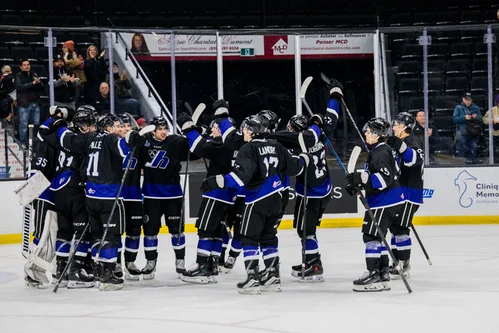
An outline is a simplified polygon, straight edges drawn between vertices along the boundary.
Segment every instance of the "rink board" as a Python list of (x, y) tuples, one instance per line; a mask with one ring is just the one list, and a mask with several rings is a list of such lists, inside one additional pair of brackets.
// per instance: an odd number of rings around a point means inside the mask
[[(458, 168), (433, 168), (425, 170), (425, 193), (424, 204), (417, 213), (415, 219), (415, 225), (483, 224), (499, 224), (499, 167), (480, 167)], [(333, 184), (330, 203), (321, 223), (321, 228), (356, 227), (361, 227), (364, 210), (359, 201), (347, 195), (344, 191), (345, 179), (339, 170), (332, 170)], [(0, 182), (0, 209), (4, 217), (0, 225), (0, 244), (19, 243), (21, 239), (22, 207), (18, 204), (17, 199), (13, 192), (22, 182), (18, 181)], [(194, 226), (195, 218), (200, 201), (199, 185), (205, 175), (199, 174), (192, 174), (189, 178), (189, 184), (186, 196), (186, 232), (192, 232), (196, 231)], [(279, 229), (292, 229), (292, 214), (294, 207), (295, 191), (291, 188), (290, 193), (290, 201)], [(164, 233), (168, 232), (165, 226), (159, 232)]]

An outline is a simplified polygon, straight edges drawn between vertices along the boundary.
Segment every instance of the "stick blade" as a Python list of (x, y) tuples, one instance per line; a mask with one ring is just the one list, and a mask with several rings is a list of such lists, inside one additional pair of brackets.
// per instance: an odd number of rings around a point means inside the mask
[(139, 131), (139, 135), (142, 136), (155, 130), (156, 129), (155, 125), (150, 125), (146, 126)]
[(192, 115), (192, 119), (195, 125), (196, 123), (196, 126), (199, 119), (206, 107), (207, 106), (203, 103), (200, 103), (194, 111)]
[(323, 73), (321, 71), (321, 79), (327, 84), (331, 84), (331, 80)]
[(348, 173), (353, 173), (355, 170), (358, 158), (361, 152), (361, 148), (359, 146), (355, 146), (353, 149), (349, 160), (348, 167), (347, 166)]
[(304, 99), (305, 98), (306, 92), (309, 86), (313, 79), (313, 77), (312, 76), (308, 76), (303, 82), (300, 91), (300, 99)]

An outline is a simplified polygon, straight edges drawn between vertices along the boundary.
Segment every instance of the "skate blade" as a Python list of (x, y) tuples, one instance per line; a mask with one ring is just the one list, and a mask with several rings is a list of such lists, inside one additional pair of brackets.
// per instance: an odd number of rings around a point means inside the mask
[(102, 291), (110, 291), (119, 290), (123, 289), (123, 284), (119, 284), (103, 283), (101, 282), (99, 286), (99, 290)]
[(210, 283), (218, 283), (217, 278), (216, 280), (216, 276), (212, 276), (208, 277), (209, 284)]
[(381, 282), (383, 288), (382, 291), (390, 291), (391, 289), (391, 287), (390, 282)]
[(260, 288), (261, 292), (281, 292), (281, 285), (279, 284), (273, 284), (271, 285), (260, 285)]
[(142, 274), (143, 280), (151, 280), (155, 278), (155, 274), (153, 273), (151, 274)]
[(95, 286), (95, 282), (89, 282), (73, 281), (69, 281), (67, 285), (67, 289), (79, 289), (92, 288)]
[(49, 285), (38, 282), (33, 282), (25, 281), (25, 286), (31, 288), (43, 289), (47, 289)]
[(231, 268), (223, 267), (221, 272), (225, 274), (227, 274), (234, 268)]
[(353, 287), (353, 291), (360, 292), (381, 292), (383, 289), (383, 285), (380, 283), (371, 283), (373, 284), (365, 285), (354, 285)]
[(261, 291), (259, 285), (258, 287), (254, 287), (244, 288), (238, 289), (238, 293), (246, 295), (257, 295), (261, 294)]
[(188, 283), (201, 284), (208, 284), (209, 282), (209, 277), (205, 276), (195, 277), (191, 277), (183, 276), (182, 274), (181, 280)]
[(133, 275), (127, 272), (125, 272), (125, 280), (130, 281), (139, 281), (140, 279), (141, 274), (139, 275)]
[[(60, 288), (63, 288), (67, 287), (68, 283), (68, 280), (63, 280), (59, 285)], [(51, 283), (52, 285), (56, 285), (58, 280), (56, 279), (54, 279)]]
[[(401, 276), (398, 274), (390, 274), (390, 278), (393, 280), (401, 280)], [(406, 272), (404, 274), (403, 272), (405, 279), (410, 278), (410, 273)]]
[(297, 276), (298, 282), (305, 283), (313, 283), (324, 282), (324, 278), (323, 275), (314, 275), (312, 276), (305, 276), (303, 279), (301, 276)]

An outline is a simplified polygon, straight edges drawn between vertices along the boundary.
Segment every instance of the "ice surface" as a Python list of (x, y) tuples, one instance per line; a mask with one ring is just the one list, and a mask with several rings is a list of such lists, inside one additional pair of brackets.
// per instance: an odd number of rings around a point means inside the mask
[[(52, 288), (42, 290), (25, 287), (23, 279), (24, 260), (21, 256), (20, 245), (0, 245), (0, 333), (29, 332), (70, 332), (74, 333), (113, 332), (153, 333), (158, 332), (341, 332), (445, 332), (452, 333), (467, 332), (499, 332), (497, 317), (499, 313), (499, 225), (475, 225), (471, 226), (447, 226), (419, 227), (418, 230), (433, 261), (433, 266), (429, 266), (414, 238), (411, 283), (414, 293), (409, 295), (401, 281), (392, 281), (392, 291), (379, 293), (357, 293), (352, 291), (352, 281), (360, 276), (365, 268), (360, 229), (322, 229), (317, 232), (325, 270), (325, 283), (305, 284), (296, 281), (290, 274), (290, 266), (300, 262), (299, 240), (294, 230), (279, 231), (283, 289), (281, 293), (268, 293), (250, 296), (238, 294), (235, 285), (244, 278), (243, 260), (239, 258), (232, 273), (218, 276), (218, 284), (194, 285), (180, 281), (174, 271), (173, 253), (169, 235), (159, 236), (160, 253), (156, 280), (127, 283), (122, 291), (101, 292), (95, 289), (79, 290), (60, 289), (57, 294), (52, 294)], [(195, 261), (196, 234), (187, 234), (187, 265)], [(138, 263), (141, 268), (146, 263), (140, 252)]]

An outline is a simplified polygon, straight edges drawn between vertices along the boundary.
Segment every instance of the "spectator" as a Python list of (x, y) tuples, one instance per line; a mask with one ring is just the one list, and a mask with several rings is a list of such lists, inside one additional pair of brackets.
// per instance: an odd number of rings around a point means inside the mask
[(84, 63), (84, 68), (85, 74), (87, 81), (84, 87), (84, 91), (85, 99), (86, 104), (94, 104), (99, 95), (99, 88), (101, 83), (105, 81), (107, 73), (107, 66), (104, 58), (105, 50), (104, 50), (98, 55), (96, 46), (93, 45), (88, 47), (87, 52), (87, 57)]
[(150, 53), (146, 43), (145, 38), (142, 33), (135, 33), (132, 38), (131, 51), (133, 54), (138, 55), (150, 55)]
[[(425, 124), (425, 110), (419, 110), (416, 115), (416, 124), (413, 130), (414, 135), (420, 140), (421, 146), (424, 150), (425, 146), (425, 138), (424, 134)], [(429, 147), (431, 153), (438, 149), (439, 145), (439, 139), (440, 139), (438, 130), (435, 125), (430, 122), (428, 126)]]
[(74, 49), (75, 46), (73, 41), (70, 40), (63, 43), (62, 52), (66, 66), (74, 73), (75, 77), (79, 79), (80, 85), (76, 87), (75, 94), (75, 102), (78, 102), (80, 94), (81, 89), (86, 82), (87, 81), (84, 69), (84, 61), (83, 57), (75, 52)]
[[(127, 70), (124, 70), (120, 76), (119, 71), (118, 64), (114, 63), (113, 64), (114, 88), (115, 100), (117, 108), (117, 113), (123, 113), (127, 112), (134, 116), (135, 118), (139, 118), (141, 116), (140, 107), (140, 103), (135, 99), (131, 95), (129, 91), (132, 87), (132, 86), (128, 78)], [(109, 84), (109, 75), (106, 80)]]
[(143, 118), (139, 118), (138, 120), (137, 118), (137, 123), (140, 129), (145, 128), (143, 127), (147, 126), (147, 121)]
[(62, 106), (72, 109), (74, 111), (76, 110), (75, 105), (75, 91), (77, 86), (79, 86), (79, 79), (77, 79), (71, 70), (66, 67), (63, 56), (58, 54), (54, 59), (54, 95), (55, 105)]
[[(494, 163), (499, 165), (499, 95), (497, 95), (495, 99), (494, 107), (492, 109), (493, 135)], [(491, 110), (487, 111), (483, 119), (484, 124), (488, 127), (489, 125), (489, 121), (490, 111)]]
[(15, 88), (14, 77), (10, 66), (6, 65), (1, 68), (1, 72), (0, 91), (0, 118), (2, 118), (7, 126), (12, 126), (12, 120), (13, 114), (12, 110), (14, 102), (15, 94)]
[(109, 92), (110, 92), (108, 83), (104, 82), (103, 81), (100, 85), (99, 90), (100, 93), (93, 104), (95, 107), (99, 115), (101, 115), (106, 114), (110, 112), (110, 101)]
[(24, 59), (20, 62), (21, 71), (15, 77), (15, 84), (20, 122), (19, 130), (21, 142), (26, 146), (28, 138), (28, 123), (38, 125), (40, 120), (40, 106), (38, 105), (40, 97), (40, 92), (44, 91), (44, 86), (39, 76), (31, 70), (29, 61)]
[(459, 157), (468, 159), (466, 161), (467, 164), (475, 164), (479, 163), (477, 156), (477, 137), (481, 134), (479, 128), (482, 122), (482, 115), (477, 105), (472, 102), (471, 93), (466, 93), (462, 99), (462, 103), (455, 107), (453, 115), (453, 122), (456, 126), (456, 143)]

